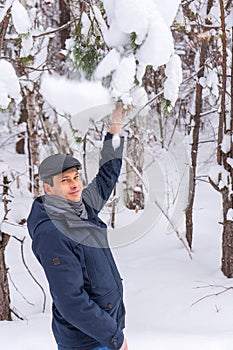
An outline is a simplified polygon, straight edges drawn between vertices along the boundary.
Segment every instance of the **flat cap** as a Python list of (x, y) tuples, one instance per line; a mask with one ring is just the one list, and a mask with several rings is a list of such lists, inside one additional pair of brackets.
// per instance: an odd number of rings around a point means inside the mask
[(82, 167), (80, 162), (75, 158), (71, 156), (64, 154), (55, 154), (50, 156), (43, 160), (39, 167), (39, 178), (43, 181), (54, 176), (62, 173), (63, 172), (72, 168), (77, 168), (79, 171)]

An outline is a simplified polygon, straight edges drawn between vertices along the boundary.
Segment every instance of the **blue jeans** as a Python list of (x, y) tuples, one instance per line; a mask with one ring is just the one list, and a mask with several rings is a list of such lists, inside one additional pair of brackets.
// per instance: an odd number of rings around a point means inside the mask
[[(105, 346), (100, 346), (93, 349), (94, 350), (109, 350), (109, 348)], [(58, 350), (60, 350), (59, 347)]]

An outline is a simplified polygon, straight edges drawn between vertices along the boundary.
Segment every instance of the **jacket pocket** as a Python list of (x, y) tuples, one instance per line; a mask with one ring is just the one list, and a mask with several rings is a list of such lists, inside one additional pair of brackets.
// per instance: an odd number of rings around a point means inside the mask
[(99, 290), (98, 294), (105, 295), (116, 286), (116, 283), (113, 274), (111, 266), (102, 248), (98, 248), (88, 247), (83, 247), (85, 259), (85, 265), (88, 278), (92, 289)]
[(115, 288), (105, 295), (96, 297), (92, 297), (92, 300), (102, 309), (106, 311), (117, 321), (118, 321), (119, 313), (119, 306), (121, 305), (122, 301), (121, 295), (120, 294), (118, 290), (118, 288)]

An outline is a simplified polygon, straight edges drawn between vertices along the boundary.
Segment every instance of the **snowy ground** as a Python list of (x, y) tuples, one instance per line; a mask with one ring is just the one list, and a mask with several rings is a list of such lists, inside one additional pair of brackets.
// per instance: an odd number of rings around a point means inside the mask
[[(135, 242), (123, 247), (114, 249), (114, 253), (124, 280), (125, 288), (125, 298), (127, 310), (127, 327), (126, 334), (129, 344), (129, 349), (134, 350), (148, 349), (153, 350), (180, 350), (187, 349), (223, 350), (233, 348), (233, 289), (217, 296), (209, 296), (224, 290), (224, 287), (232, 287), (232, 281), (225, 278), (220, 270), (221, 256), (221, 227), (217, 222), (220, 217), (220, 196), (206, 183), (201, 183), (198, 187), (197, 200), (195, 206), (195, 225), (194, 244), (191, 261), (184, 247), (173, 233), (166, 234), (166, 228), (167, 224), (163, 218), (146, 234)], [(50, 298), (47, 299), (46, 313), (42, 314), (43, 297), (39, 288), (33, 281), (22, 264), (20, 254), (20, 244), (12, 238), (7, 250), (7, 263), (10, 268), (10, 276), (16, 287), (10, 281), (12, 300), (12, 304), (25, 319), (24, 321), (0, 322), (0, 336), (2, 349), (11, 350), (39, 350), (44, 349), (55, 350), (56, 346), (50, 328), (51, 317), (50, 310)], [(25, 248), (25, 258), (39, 282), (43, 284), (48, 295), (47, 285), (42, 270), (30, 252), (30, 241), (27, 236)], [(208, 297), (196, 303), (201, 297)]]

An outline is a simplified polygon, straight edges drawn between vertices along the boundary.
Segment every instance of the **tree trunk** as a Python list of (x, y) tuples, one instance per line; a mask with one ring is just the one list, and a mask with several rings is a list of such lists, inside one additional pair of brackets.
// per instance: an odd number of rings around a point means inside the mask
[[(7, 275), (7, 268), (5, 262), (5, 249), (7, 245), (10, 238), (10, 236), (0, 230), (0, 320), (6, 320), (10, 321), (11, 319), (10, 300), (10, 294)], [(9, 211), (7, 205), (9, 201), (7, 198), (8, 194), (9, 186), (9, 182), (7, 176), (3, 176), (2, 187), (3, 190), (2, 195), (2, 200), (4, 204), (4, 210), (5, 214), (3, 220), (7, 220), (7, 215)]]
[(140, 127), (136, 124), (140, 121), (135, 117), (134, 123), (131, 127), (132, 134), (127, 138), (127, 143), (126, 152), (128, 159), (126, 163), (126, 178), (125, 199), (125, 203), (127, 208), (138, 211), (140, 209), (144, 209), (144, 198), (143, 185), (141, 180), (138, 174), (142, 175), (143, 171), (144, 151), (144, 146), (142, 141), (143, 139), (143, 134)]
[(11, 321), (10, 300), (9, 294), (10, 295), (8, 282), (7, 273), (7, 268), (5, 262), (5, 249), (9, 240), (10, 236), (0, 231), (0, 235), (1, 239), (0, 244), (0, 320), (6, 320)]
[[(232, 60), (231, 65), (231, 115), (231, 123), (230, 121), (231, 134), (233, 131), (233, 28), (232, 26), (231, 37), (232, 38), (231, 45), (232, 50), (231, 53)], [(231, 158), (233, 158), (233, 138), (231, 138)], [(231, 176), (233, 180), (233, 168), (231, 171)], [(233, 189), (233, 182), (232, 184), (232, 191)]]
[(229, 278), (233, 278), (233, 221), (228, 220), (224, 222), (224, 226), (222, 240), (222, 270), (225, 276)]
[(34, 195), (36, 198), (39, 194), (39, 186), (38, 167), (40, 159), (39, 148), (39, 133), (38, 118), (36, 114), (35, 102), (35, 95), (33, 91), (28, 91), (27, 98), (27, 109), (28, 117), (27, 121), (28, 141), (28, 152), (29, 166), (29, 170), (30, 180), (29, 189)]
[[(60, 14), (60, 26), (61, 26), (69, 22), (70, 20), (70, 11), (69, 0), (59, 0)], [(66, 39), (69, 38), (70, 34), (70, 27), (67, 27), (60, 32), (60, 35), (61, 49), (65, 49), (65, 47)]]
[[(228, 219), (227, 215), (229, 208), (233, 209), (233, 197), (232, 192), (233, 180), (233, 176), (232, 167), (228, 163), (227, 158), (231, 157), (232, 160), (232, 148), (229, 154), (225, 154), (222, 150), (222, 146), (221, 145), (223, 137), (229, 127), (226, 120), (226, 105), (227, 83), (227, 47), (226, 38), (225, 15), (224, 3), (223, 0), (219, 0), (220, 9), (221, 17), (221, 25), (222, 33), (221, 37), (222, 41), (222, 81), (221, 88), (221, 109), (219, 121), (218, 138), (218, 149), (217, 158), (218, 164), (222, 166), (229, 174), (228, 180), (230, 186), (226, 186), (222, 191), (223, 215), (223, 223), (222, 246), (222, 270), (225, 276), (229, 278), (233, 278), (233, 222)], [(233, 131), (233, 123), (232, 119), (233, 113), (232, 111), (233, 107), (232, 95), (231, 98), (231, 118), (229, 134), (232, 135)], [(231, 86), (233, 79), (231, 75)], [(232, 145), (232, 139), (231, 141), (231, 147)]]
[(222, 32), (221, 36), (222, 42), (222, 79), (221, 106), (221, 110), (219, 118), (218, 135), (218, 139), (217, 158), (218, 164), (221, 165), (223, 164), (223, 154), (221, 149), (221, 145), (223, 138), (223, 134), (226, 133), (226, 105), (225, 107), (226, 101), (226, 84), (227, 62), (226, 41), (225, 15), (223, 0), (219, 0), (221, 17), (221, 26)]
[[(27, 105), (27, 96), (24, 95), (20, 105), (20, 117), (18, 123), (18, 124), (27, 123), (28, 116)], [(18, 135), (19, 140), (16, 143), (16, 152), (19, 154), (25, 154), (25, 144), (26, 132), (24, 131)], [(21, 71), (21, 75), (23, 75), (22, 73)]]
[[(193, 175), (192, 178), (192, 184), (190, 184), (190, 193), (189, 202), (186, 209), (186, 238), (190, 249), (192, 248), (193, 232), (193, 208), (196, 190), (196, 184), (197, 164), (198, 150), (200, 127), (200, 117), (202, 110), (203, 99), (202, 94), (203, 89), (202, 85), (198, 82), (196, 89), (195, 116), (193, 117), (194, 123), (193, 135), (192, 137), (193, 139), (191, 151), (191, 163)], [(204, 67), (207, 55), (208, 46), (208, 42), (204, 41), (201, 46), (200, 61), (200, 66), (201, 68), (198, 73), (198, 79), (204, 76)]]
[(0, 58), (5, 55), (6, 47), (5, 40), (4, 42), (6, 32), (9, 24), (10, 16), (10, 10), (9, 8), (6, 15), (0, 24)]

